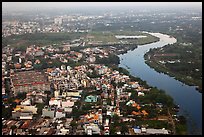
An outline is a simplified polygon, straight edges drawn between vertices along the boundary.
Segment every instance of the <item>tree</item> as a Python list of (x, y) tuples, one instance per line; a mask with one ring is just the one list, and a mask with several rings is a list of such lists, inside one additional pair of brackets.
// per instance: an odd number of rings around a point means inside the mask
[(122, 123), (121, 126), (121, 133), (124, 134), (128, 132), (128, 128), (126, 124), (124, 123)]
[(16, 98), (21, 99), (22, 99), (22, 100), (26, 98), (26, 94), (28, 93), (25, 92), (21, 92), (17, 93), (17, 94)]
[(76, 129), (77, 125), (76, 121), (74, 120), (72, 122), (71, 120), (70, 126), (73, 128), (71, 129)]
[(38, 115), (41, 115), (42, 113), (42, 109), (44, 108), (45, 104), (43, 103), (39, 103), (35, 106), (37, 107), (37, 111)]
[(112, 118), (112, 120), (115, 126), (120, 126), (119, 122), (120, 118), (117, 114), (114, 114)]
[(12, 135), (14, 135), (14, 130), (18, 127), (16, 125), (12, 125), (10, 128), (12, 131)]
[(5, 118), (10, 118), (12, 114), (12, 109), (10, 107), (6, 108), (3, 106), (2, 109), (2, 117)]

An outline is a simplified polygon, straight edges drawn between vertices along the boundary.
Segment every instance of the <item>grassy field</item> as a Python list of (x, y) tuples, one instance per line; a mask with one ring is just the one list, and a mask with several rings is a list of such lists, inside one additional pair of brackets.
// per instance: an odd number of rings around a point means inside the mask
[[(130, 31), (115, 31), (111, 32), (107, 31), (93, 31), (95, 32), (83, 33), (66, 33), (62, 32), (58, 33), (43, 33), (27, 34), (5, 37), (7, 38), (2, 38), (2, 47), (7, 46), (5, 45), (10, 45), (13, 47), (26, 47), (31, 45), (35, 45), (42, 46), (52, 44), (61, 44), (65, 42), (69, 42), (75, 39), (79, 39), (79, 38), (83, 37), (87, 45), (95, 44), (95, 45), (124, 44), (132, 44), (141, 45), (158, 41), (159, 40), (158, 38), (146, 33), (144, 33), (137, 31), (132, 32)], [(139, 35), (148, 36), (144, 38), (134, 39), (124, 39), (120, 40), (115, 37), (115, 35), (133, 35), (131, 36)]]
[(109, 44), (107, 43), (116, 43), (120, 42), (114, 35), (113, 33), (109, 32), (89, 32), (86, 38), (86, 41), (92, 43)]
[(85, 33), (36, 33), (34, 34), (27, 34), (12, 36), (4, 38), (2, 38), (2, 44), (8, 45), (6, 44), (8, 44), (14, 47), (23, 46), (27, 46), (35, 44), (36, 45), (42, 45), (55, 44), (59, 44), (64, 42), (69, 41), (80, 38), (80, 37), (85, 35)]
[[(87, 42), (93, 43), (104, 44), (124, 44), (122, 43), (129, 44), (134, 44), (141, 45), (158, 41), (159, 40), (158, 38), (146, 33), (141, 32), (137, 31), (114, 31), (112, 32), (106, 31), (102, 32), (92, 32), (88, 33), (87, 37), (86, 37)], [(132, 39), (122, 39), (120, 40), (115, 37), (117, 35), (122, 35), (139, 36), (148, 36), (144, 38)]]

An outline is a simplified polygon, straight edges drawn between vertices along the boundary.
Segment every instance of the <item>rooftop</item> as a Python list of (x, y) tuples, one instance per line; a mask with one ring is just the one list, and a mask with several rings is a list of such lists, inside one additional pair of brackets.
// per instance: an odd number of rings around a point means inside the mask
[(11, 76), (11, 78), (13, 82), (14, 86), (22, 86), (22, 85), (24, 86), (32, 84), (32, 85), (39, 84), (43, 84), (48, 83), (48, 82), (45, 75), (41, 72), (35, 71), (25, 71), (21, 72), (17, 72), (13, 74), (15, 75)]

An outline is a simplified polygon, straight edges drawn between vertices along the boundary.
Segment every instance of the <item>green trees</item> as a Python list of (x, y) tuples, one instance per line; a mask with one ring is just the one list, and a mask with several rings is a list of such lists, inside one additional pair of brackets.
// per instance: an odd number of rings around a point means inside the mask
[[(197, 26), (190, 28), (186, 28), (182, 31), (179, 31), (175, 33), (171, 32), (172, 35), (176, 38), (177, 38), (177, 43), (175, 43), (171, 45), (167, 45), (161, 48), (155, 49), (150, 51), (146, 53), (145, 58), (146, 59), (147, 59), (146, 63), (157, 70), (158, 72), (162, 72), (167, 73), (168, 71), (168, 75), (174, 76), (177, 79), (189, 85), (194, 85), (198, 86), (202, 91), (202, 33), (197, 33), (201, 26), (202, 25), (197, 22)], [(158, 57), (153, 56), (155, 54), (168, 54), (165, 56), (156, 56)], [(162, 60), (167, 62), (168, 63), (163, 64), (162, 64), (158, 62)], [(179, 59), (179, 62), (171, 63), (169, 63), (166, 61), (178, 61)], [(169, 53), (172, 54), (170, 53), (177, 54), (174, 56), (168, 55)], [(148, 56), (152, 56), (151, 57), (149, 60)]]
[(26, 94), (28, 93), (25, 92), (21, 92), (17, 93), (16, 99), (17, 98), (22, 100), (26, 98)]
[(40, 115), (42, 114), (42, 109), (44, 108), (45, 104), (43, 103), (38, 103), (37, 105), (36, 103), (37, 110), (37, 114)]
[(122, 123), (121, 126), (121, 133), (123, 134), (128, 133), (128, 127), (126, 123)]
[(162, 104), (167, 106), (169, 107), (173, 106), (174, 103), (172, 97), (166, 94), (165, 93), (164, 91), (160, 90), (159, 90), (156, 88), (152, 88), (149, 92), (149, 93), (145, 95), (143, 99), (146, 100), (144, 99), (152, 100), (153, 103), (158, 103), (156, 102), (162, 103)]
[(109, 64), (114, 64), (118, 65), (120, 61), (118, 56), (114, 54), (111, 54), (107, 57), (109, 58), (102, 58), (102, 59), (98, 57), (96, 59), (96, 63), (108, 65)]
[(12, 109), (10, 107), (6, 108), (3, 106), (2, 107), (2, 116), (3, 118), (7, 118), (7, 119), (11, 117), (12, 113)]

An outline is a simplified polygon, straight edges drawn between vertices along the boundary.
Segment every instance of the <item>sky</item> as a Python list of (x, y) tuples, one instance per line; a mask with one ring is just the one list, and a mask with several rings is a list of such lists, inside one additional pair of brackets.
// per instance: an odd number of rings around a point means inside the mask
[(202, 2), (2, 2), (2, 11), (7, 10), (5, 11), (14, 10), (30, 9), (49, 8), (63, 8), (68, 7), (66, 8), (75, 7), (112, 7), (137, 6), (157, 7), (159, 6), (160, 7), (172, 7), (195, 7), (202, 8)]

